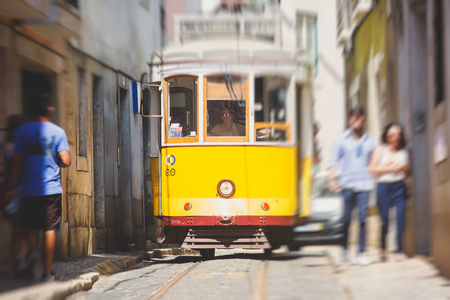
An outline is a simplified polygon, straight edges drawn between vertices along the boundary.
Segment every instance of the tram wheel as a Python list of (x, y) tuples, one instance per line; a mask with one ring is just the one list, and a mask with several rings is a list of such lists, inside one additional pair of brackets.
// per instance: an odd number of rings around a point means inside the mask
[(288, 247), (289, 251), (299, 251), (301, 247), (301, 246), (294, 244), (289, 244)]
[(200, 252), (201, 255), (203, 260), (209, 260), (214, 259), (215, 253), (215, 249), (201, 249)]
[(264, 258), (270, 258), (272, 256), (273, 250), (272, 248), (268, 249), (264, 249)]

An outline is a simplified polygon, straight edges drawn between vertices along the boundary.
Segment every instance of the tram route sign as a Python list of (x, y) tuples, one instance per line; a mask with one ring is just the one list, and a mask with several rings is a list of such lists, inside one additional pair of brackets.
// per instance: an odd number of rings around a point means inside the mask
[(177, 138), (181, 137), (182, 133), (182, 127), (177, 127), (179, 128), (170, 128), (169, 134), (169, 138)]
[(176, 175), (176, 171), (173, 167), (172, 169), (167, 169), (165, 170), (165, 174), (167, 177), (170, 176), (174, 176)]
[(165, 159), (165, 162), (167, 166), (171, 166), (175, 164), (176, 160), (176, 159), (174, 155), (167, 155)]

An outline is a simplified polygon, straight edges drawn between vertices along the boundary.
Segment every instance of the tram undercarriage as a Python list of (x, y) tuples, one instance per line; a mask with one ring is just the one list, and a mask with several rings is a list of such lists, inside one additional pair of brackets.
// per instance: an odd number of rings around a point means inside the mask
[(167, 238), (164, 242), (167, 243), (180, 244), (182, 248), (188, 249), (199, 250), (203, 257), (211, 258), (211, 250), (214, 255), (214, 249), (264, 249), (266, 253), (278, 248), (282, 245), (288, 245), (292, 241), (293, 235), (292, 226), (237, 226), (229, 225), (227, 226), (202, 226), (188, 227), (182, 226), (166, 227), (164, 231)]

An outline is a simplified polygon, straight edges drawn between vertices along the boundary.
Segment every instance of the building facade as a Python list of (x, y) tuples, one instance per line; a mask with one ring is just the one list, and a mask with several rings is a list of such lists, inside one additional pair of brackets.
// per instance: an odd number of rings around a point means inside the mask
[(450, 180), (448, 152), (449, 128), (450, 124), (447, 117), (449, 113), (448, 92), (450, 69), (446, 63), (450, 58), (450, 6), (448, 1), (436, 0), (425, 0), (421, 1), (398, 1), (394, 2), (395, 45), (397, 61), (396, 68), (398, 92), (398, 115), (400, 119), (408, 124), (411, 141), (411, 150), (413, 154), (413, 170), (414, 194), (418, 199), (414, 201), (415, 208), (414, 229), (414, 245), (417, 253), (429, 253), (444, 275), (450, 276), (450, 261), (447, 254), (447, 248), (450, 243), (450, 236), (446, 230), (449, 225), (450, 210), (448, 204), (448, 189), (450, 185)]
[(344, 83), (343, 60), (340, 49), (336, 45), (336, 6), (330, 6), (329, 1), (323, 0), (305, 0), (301, 1), (289, 0), (282, 0), (278, 6), (285, 17), (283, 24), (283, 45), (300, 53), (306, 53), (314, 67), (313, 77), (312, 96), (314, 100), (314, 110), (315, 120), (319, 123), (320, 129), (317, 136), (319, 147), (320, 161), (316, 170), (326, 170), (334, 138), (346, 128), (346, 119), (344, 107)]
[[(449, 112), (447, 85), (449, 86), (450, 70), (446, 63), (450, 56), (450, 7), (448, 1), (436, 0), (400, 0), (358, 1), (338, 0), (338, 41), (345, 46), (344, 50), (346, 74), (346, 90), (349, 100), (347, 104), (360, 103), (367, 107), (369, 113), (378, 119), (375, 131), (371, 122), (367, 125), (375, 132), (391, 121), (399, 121), (404, 125), (409, 148), (411, 154), (412, 172), (408, 179), (409, 197), (407, 204), (407, 233), (405, 243), (407, 253), (411, 255), (429, 255), (443, 274), (450, 277), (450, 262), (446, 250), (450, 242), (450, 235), (445, 231), (448, 226), (450, 211), (446, 203), (450, 179), (448, 169), (448, 145), (450, 130), (447, 116)], [(374, 72), (364, 57), (373, 57), (374, 66), (380, 65), (379, 72)], [(361, 66), (368, 68), (367, 79), (359, 78)], [(354, 22), (359, 6), (364, 13), (358, 22)], [(375, 103), (372, 103), (370, 90), (375, 86)]]
[[(7, 115), (15, 113), (29, 114), (30, 102), (34, 94), (44, 92), (50, 94), (56, 111), (51, 120), (66, 131), (71, 151), (72, 165), (66, 170), (62, 170), (61, 180), (64, 192), (62, 199), (63, 212), (57, 251), (59, 257), (79, 257), (97, 252), (144, 247), (149, 235), (154, 235), (154, 220), (145, 213), (151, 199), (151, 189), (146, 189), (150, 176), (144, 177), (149, 137), (142, 134), (148, 131), (148, 121), (132, 111), (131, 82), (148, 82), (148, 63), (151, 59), (152, 53), (161, 47), (164, 23), (161, 17), (164, 13), (163, 1), (138, 0), (128, 1), (115, 1), (61, 0), (55, 1), (19, 0), (0, 2), (0, 62), (3, 67), (0, 71), (1, 80), (0, 87), (0, 122), (4, 128)], [(2, 222), (2, 227), (7, 233), (7, 224)]]

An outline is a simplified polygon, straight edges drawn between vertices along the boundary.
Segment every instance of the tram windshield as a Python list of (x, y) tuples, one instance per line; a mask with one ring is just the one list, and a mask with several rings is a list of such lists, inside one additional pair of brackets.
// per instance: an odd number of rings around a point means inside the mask
[[(254, 78), (253, 90), (254, 100), (252, 118), (250, 118), (249, 105), (249, 84), (247, 76), (225, 74), (204, 77), (203, 83), (203, 99), (198, 99), (198, 77), (183, 75), (168, 78), (166, 82), (167, 137), (169, 143), (188, 143), (199, 142), (199, 132), (200, 121), (202, 125), (202, 134), (205, 142), (249, 142), (250, 138), (255, 142), (288, 142), (292, 140), (292, 116), (288, 113), (289, 107), (288, 102), (290, 81), (289, 77), (270, 75), (258, 76)], [(199, 112), (199, 101), (203, 102), (203, 109)], [(251, 127), (253, 131), (253, 135), (248, 134)], [(250, 121), (254, 122), (254, 126), (250, 126)]]
[(287, 107), (286, 107), (289, 82), (286, 78), (274, 76), (256, 77), (255, 80), (255, 103), (254, 107), (255, 115), (255, 142), (276, 141), (288, 141), (290, 138), (290, 127), (287, 122)]
[(207, 78), (206, 88), (207, 126), (207, 136), (228, 137), (245, 137), (247, 134), (246, 97), (247, 98), (246, 79), (245, 77), (226, 74), (218, 76), (212, 76)]

